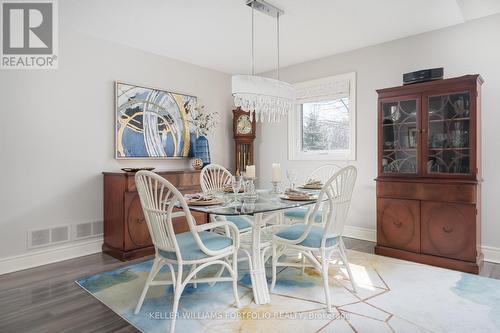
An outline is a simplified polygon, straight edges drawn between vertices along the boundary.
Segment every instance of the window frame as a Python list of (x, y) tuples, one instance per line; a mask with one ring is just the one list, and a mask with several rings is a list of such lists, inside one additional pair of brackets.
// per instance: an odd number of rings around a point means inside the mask
[(337, 75), (315, 80), (302, 82), (295, 85), (303, 88), (314, 87), (319, 85), (342, 81), (348, 81), (349, 85), (349, 94), (348, 98), (349, 106), (349, 149), (336, 151), (326, 150), (302, 151), (302, 103), (296, 103), (294, 110), (288, 115), (288, 154), (289, 160), (298, 160), (351, 161), (356, 160), (356, 72)]

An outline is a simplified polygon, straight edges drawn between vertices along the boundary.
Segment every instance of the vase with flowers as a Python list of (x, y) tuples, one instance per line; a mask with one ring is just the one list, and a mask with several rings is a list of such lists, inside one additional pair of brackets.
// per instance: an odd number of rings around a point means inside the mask
[(187, 109), (189, 117), (190, 122), (196, 130), (197, 137), (194, 146), (194, 154), (196, 158), (200, 158), (203, 162), (203, 166), (210, 164), (210, 156), (209, 143), (207, 137), (208, 134), (215, 128), (218, 123), (218, 112), (207, 112), (204, 105), (197, 103), (193, 105), (188, 105)]

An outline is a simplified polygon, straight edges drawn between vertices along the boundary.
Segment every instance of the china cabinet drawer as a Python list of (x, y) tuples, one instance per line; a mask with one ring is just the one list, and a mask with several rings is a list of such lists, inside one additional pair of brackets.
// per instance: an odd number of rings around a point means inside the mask
[(476, 238), (476, 210), (474, 205), (457, 204), (437, 202), (422, 202), (422, 253), (455, 259), (469, 261), (476, 261), (476, 255), (475, 240)]
[(417, 200), (438, 201), (443, 201), (461, 203), (476, 203), (477, 199), (477, 185), (473, 184), (436, 182), (432, 183), (427, 183), (423, 181), (416, 182), (402, 181), (379, 181), (377, 185), (377, 197), (400, 198)]
[(420, 202), (415, 200), (407, 200), (378, 198), (377, 202), (377, 241), (379, 245), (415, 252), (420, 252)]

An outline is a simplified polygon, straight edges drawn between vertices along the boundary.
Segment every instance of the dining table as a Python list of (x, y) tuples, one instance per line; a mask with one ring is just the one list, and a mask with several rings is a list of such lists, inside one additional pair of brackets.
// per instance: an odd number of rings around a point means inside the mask
[(270, 303), (270, 296), (267, 282), (265, 269), (266, 255), (271, 247), (272, 235), (280, 229), (284, 227), (284, 213), (286, 210), (303, 206), (310, 206), (311, 209), (318, 200), (317, 195), (320, 191), (310, 190), (302, 190), (310, 193), (311, 197), (306, 200), (290, 200), (282, 193), (275, 193), (271, 190), (256, 190), (256, 195), (249, 196), (244, 193), (240, 193), (236, 195), (232, 193), (220, 193), (216, 194), (222, 203), (221, 204), (204, 206), (200, 205), (189, 206), (190, 210), (206, 213), (210, 215), (223, 216), (239, 216), (248, 222), (251, 226), (251, 230), (240, 235), (241, 243), (241, 249), (244, 250), (249, 258), (249, 268), (254, 300), (256, 304), (266, 304)]

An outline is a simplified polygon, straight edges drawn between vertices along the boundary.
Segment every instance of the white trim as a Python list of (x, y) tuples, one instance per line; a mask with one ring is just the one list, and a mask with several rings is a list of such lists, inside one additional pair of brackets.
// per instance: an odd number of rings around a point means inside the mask
[(31, 251), (27, 253), (19, 255), (4, 258), (0, 258), (0, 275), (44, 265), (88, 255), (101, 252), (102, 248), (103, 238), (101, 237), (95, 239), (52, 247), (37, 251)]
[(483, 246), (481, 247), (484, 257), (484, 261), (486, 261), (496, 263), (500, 263), (500, 247)]
[(340, 81), (349, 81), (349, 94), (350, 136), (349, 140), (350, 148), (348, 151), (340, 151), (332, 152), (328, 151), (314, 152), (302, 152), (300, 148), (301, 146), (301, 135), (299, 118), (301, 105), (299, 101), (294, 108), (288, 115), (288, 160), (315, 160), (324, 161), (333, 160), (352, 161), (356, 160), (356, 76), (356, 72), (351, 72), (343, 74), (295, 84), (296, 87), (302, 87), (315, 86), (319, 84), (334, 83)]
[(343, 236), (367, 241), (376, 242), (376, 230), (371, 228), (358, 227), (354, 226), (350, 226), (346, 225), (344, 228), (344, 231)]

